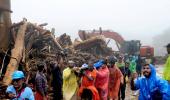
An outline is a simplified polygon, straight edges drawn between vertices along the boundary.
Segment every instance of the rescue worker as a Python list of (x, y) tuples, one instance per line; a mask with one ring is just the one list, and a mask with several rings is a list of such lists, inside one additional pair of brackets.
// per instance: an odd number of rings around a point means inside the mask
[(63, 99), (62, 86), (63, 83), (62, 72), (61, 72), (59, 64), (56, 63), (58, 62), (51, 62), (50, 66), (53, 70), (52, 71), (52, 75), (53, 79), (52, 80), (53, 94), (53, 100), (62, 100)]
[(108, 61), (108, 65), (110, 73), (109, 76), (109, 97), (108, 95), (109, 99), (110, 100), (118, 100), (118, 96), (120, 87), (120, 84), (123, 84), (123, 76), (120, 70), (116, 65), (117, 64), (115, 64), (117, 60), (116, 59), (115, 57), (109, 57)]
[(99, 93), (100, 99), (101, 100), (107, 100), (108, 94), (108, 90), (109, 76), (109, 71), (106, 65), (107, 63), (104, 61), (100, 61), (94, 64), (95, 68), (96, 66), (97, 72), (96, 70), (97, 73), (95, 85)]
[(138, 76), (141, 76), (142, 64), (142, 60), (139, 54), (136, 61), (136, 70), (138, 74)]
[(21, 71), (15, 71), (12, 76), (12, 85), (8, 86), (6, 92), (8, 96), (10, 99), (11, 100), (34, 100), (34, 95), (31, 89), (32, 88), (27, 87), (25, 83), (24, 84), (24, 79), (25, 77), (23, 72)]
[(164, 80), (157, 76), (156, 75), (156, 71), (155, 67), (151, 64), (144, 64), (143, 69), (142, 69), (144, 77), (137, 77), (137, 74), (133, 75), (131, 83), (131, 89), (133, 90), (137, 90), (138, 88), (140, 92), (139, 93), (139, 100), (170, 100), (170, 98), (168, 98), (168, 82)]
[[(127, 62), (126, 60), (125, 65), (124, 67), (121, 67), (120, 71), (122, 72), (123, 76), (123, 84), (120, 85), (119, 96), (119, 100), (124, 100), (125, 100), (125, 96), (126, 84), (127, 83), (129, 78), (131, 74), (129, 69), (129, 65), (130, 65), (128, 61)], [(120, 99), (120, 98), (121, 98), (122, 99)]]
[(67, 62), (69, 63), (69, 66), (68, 67), (64, 69), (63, 74), (63, 99), (65, 100), (69, 100), (76, 99), (74, 98), (78, 88), (77, 78), (75, 68), (75, 62), (71, 60), (72, 61)]
[(38, 70), (36, 74), (35, 81), (36, 92), (35, 99), (38, 100), (47, 100), (47, 81), (46, 77), (44, 73), (45, 71), (44, 72), (45, 68), (45, 64), (43, 63), (39, 63), (37, 64)]
[(167, 61), (166, 62), (163, 74), (163, 78), (168, 81), (169, 85), (168, 83), (168, 90), (170, 94), (170, 43), (165, 47), (167, 47), (168, 57)]
[(130, 56), (129, 59), (130, 60), (130, 64), (129, 68), (131, 72), (131, 74), (136, 73), (136, 57), (134, 56)]
[(82, 100), (100, 100), (99, 97), (98, 91), (97, 90), (95, 86), (94, 85), (96, 78), (96, 71), (93, 67), (93, 66), (92, 62), (89, 62), (89, 64), (83, 64), (81, 68), (81, 71), (83, 75), (81, 78), (81, 85), (78, 93)]
[(125, 67), (125, 64), (122, 56), (119, 56), (118, 59), (117, 63), (116, 61), (116, 66), (121, 70), (122, 67)]

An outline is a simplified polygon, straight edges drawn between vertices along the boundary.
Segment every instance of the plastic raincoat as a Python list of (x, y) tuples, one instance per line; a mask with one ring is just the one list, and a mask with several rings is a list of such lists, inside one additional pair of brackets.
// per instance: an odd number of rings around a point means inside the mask
[(141, 77), (136, 79), (135, 82), (135, 87), (136, 89), (140, 89), (139, 98), (139, 100), (153, 100), (152, 95), (156, 90), (159, 90), (160, 92), (163, 96), (163, 100), (170, 100), (168, 92), (168, 82), (164, 80), (159, 77), (156, 76), (156, 70), (154, 66), (150, 64), (149, 65), (151, 69), (151, 76), (149, 78)]
[(14, 85), (11, 85), (7, 87), (6, 93), (12, 93), (16, 95), (16, 98), (12, 99), (9, 100), (26, 100), (24, 99), (31, 100), (35, 100), (34, 97), (34, 95), (31, 89), (32, 88), (26, 87), (27, 88), (23, 89), (23, 91), (21, 91), (18, 95), (14, 87), (12, 86)]
[(170, 54), (166, 62), (163, 74), (163, 78), (166, 80), (170, 80)]
[(109, 70), (106, 66), (105, 68), (100, 69), (97, 71), (96, 82), (95, 80), (95, 85), (98, 90), (99, 94), (101, 100), (107, 100), (108, 92), (109, 77)]
[[(165, 80), (170, 81), (170, 54), (166, 62), (163, 74), (163, 77)], [(170, 93), (170, 82), (169, 81), (168, 87), (168, 93)], [(169, 96), (170, 96), (170, 95), (169, 94)]]
[(131, 62), (130, 60), (130, 65), (129, 69), (131, 72), (132, 73), (136, 72), (136, 60), (134, 58)]
[(77, 81), (77, 77), (74, 72), (73, 72), (71, 68), (67, 67), (69, 68), (66, 68), (63, 72), (63, 94), (64, 100), (71, 100), (71, 99), (75, 93), (78, 87)]
[(121, 62), (116, 62), (116, 66), (119, 68), (121, 68), (125, 66), (125, 63), (123, 62), (119, 63)]
[(79, 88), (78, 95), (81, 96), (83, 92), (84, 89), (88, 89), (91, 90), (93, 98), (93, 100), (100, 100), (98, 91), (97, 90), (95, 86), (94, 85), (96, 77), (96, 70), (95, 69), (92, 71), (86, 70), (85, 72), (87, 75), (92, 77), (93, 79), (94, 80), (90, 80), (86, 77), (88, 76), (82, 76), (81, 83), (81, 87)]
[(118, 70), (120, 69), (116, 67), (118, 66), (114, 66), (114, 68), (109, 68), (110, 73), (109, 82), (109, 98), (114, 100), (117, 99), (118, 99), (119, 89), (120, 89), (121, 77), (123, 76), (120, 70)]

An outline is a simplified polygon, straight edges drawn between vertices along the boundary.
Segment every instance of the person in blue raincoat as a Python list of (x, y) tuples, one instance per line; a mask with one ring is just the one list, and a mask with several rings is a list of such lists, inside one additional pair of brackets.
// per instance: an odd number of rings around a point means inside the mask
[(25, 83), (24, 82), (24, 73), (21, 71), (15, 71), (12, 76), (12, 85), (8, 86), (6, 90), (6, 92), (8, 96), (10, 99), (11, 100), (34, 100), (34, 95), (31, 89), (32, 88), (27, 87)]
[(145, 76), (141, 77), (137, 77), (137, 74), (133, 75), (131, 83), (131, 88), (132, 90), (136, 90), (138, 89), (140, 90), (139, 95), (139, 100), (170, 100), (168, 92), (168, 83), (167, 81), (160, 78), (161, 77), (156, 76), (156, 71), (155, 67), (151, 64), (145, 64), (143, 67), (143, 75)]

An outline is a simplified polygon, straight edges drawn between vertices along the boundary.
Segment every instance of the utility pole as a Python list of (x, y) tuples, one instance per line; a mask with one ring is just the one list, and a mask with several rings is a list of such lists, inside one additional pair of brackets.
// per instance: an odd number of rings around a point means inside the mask
[(10, 42), (11, 38), (10, 40), (10, 35), (9, 31), (10, 33), (11, 21), (11, 11), (12, 13), (11, 8), (11, 1), (9, 0), (0, 0), (0, 53), (3, 51), (1, 51), (2, 49), (6, 51), (9, 47)]

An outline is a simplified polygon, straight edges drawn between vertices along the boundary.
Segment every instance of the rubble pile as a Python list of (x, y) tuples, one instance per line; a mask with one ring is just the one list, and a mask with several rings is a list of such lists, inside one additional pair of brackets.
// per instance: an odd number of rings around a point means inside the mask
[[(4, 80), (3, 78), (3, 82), (5, 81), (7, 86), (10, 83), (11, 79), (9, 76), (9, 74), (11, 75), (13, 71), (17, 69), (23, 69), (26, 75), (27, 82), (35, 77), (37, 69), (36, 65), (37, 65), (38, 62), (43, 62), (46, 64), (47, 68), (47, 72), (48, 76), (47, 79), (50, 80), (51, 69), (49, 66), (50, 62), (58, 61), (62, 60), (64, 64), (63, 63), (62, 71), (67, 65), (67, 61), (69, 60), (73, 60), (75, 61), (77, 66), (81, 66), (84, 63), (90, 60), (96, 61), (97, 59), (110, 55), (112, 52), (111, 48), (108, 48), (105, 41), (104, 37), (102, 36), (93, 37), (86, 40), (72, 43), (70, 36), (65, 33), (59, 37), (55, 38), (55, 36), (48, 30), (43, 27), (47, 24), (43, 24), (39, 25), (25, 21), (21, 21), (21, 22), (13, 24), (10, 30), (11, 38), (11, 58), (8, 65), (7, 68), (6, 73), (3, 73), (5, 78)], [(12, 67), (17, 67), (13, 70), (10, 68), (12, 64), (16, 66)], [(3, 87), (1, 91), (5, 91)]]
[[(105, 56), (112, 52), (109, 48), (107, 51), (107, 46), (106, 44), (103, 36), (99, 36), (95, 37), (89, 39), (76, 44), (73, 44), (69, 36), (66, 34), (65, 33), (56, 39), (54, 37), (49, 30), (44, 29), (41, 25), (37, 26), (31, 23), (28, 23), (27, 28), (25, 32), (25, 36), (24, 40), (25, 44), (25, 55), (23, 55), (25, 58), (25, 62), (21, 62), (26, 64), (26, 66), (25, 70), (28, 71), (36, 71), (36, 63), (41, 61), (45, 62), (56, 61), (58, 56), (63, 56), (61, 57), (66, 58), (69, 60), (74, 60), (78, 62), (76, 63), (83, 63), (90, 59), (91, 59), (95, 60), (97, 57), (97, 55)], [(17, 24), (12, 27), (11, 30), (15, 36), (12, 37), (17, 37), (16, 36), (16, 34), (21, 24), (22, 23), (18, 24)], [(109, 50), (110, 50), (110, 52), (108, 52)], [(15, 38), (14, 39), (15, 42)]]
[(96, 55), (97, 56), (102, 56), (100, 57), (104, 56), (107, 56), (112, 54), (113, 52), (111, 48), (107, 47), (107, 44), (106, 44), (104, 36), (100, 35), (102, 36), (98, 36), (92, 37), (88, 39), (74, 45), (74, 49), (76, 50), (80, 50), (81, 52), (85, 52)]
[(64, 48), (65, 48), (73, 44), (71, 40), (70, 36), (65, 33), (63, 34), (59, 37), (57, 39), (58, 43)]
[[(20, 62), (25, 63), (27, 63), (33, 60), (34, 62), (41, 61), (45, 61), (50, 57), (55, 60), (57, 56), (56, 55), (60, 54), (62, 50), (62, 48), (59, 44), (55, 39), (54, 37), (49, 30), (43, 29), (43, 27), (41, 25), (37, 26), (31, 23), (28, 23), (27, 26), (25, 33), (24, 41), (25, 47), (24, 47), (25, 49), (23, 53), (23, 59), (25, 59)], [(21, 26), (16, 26), (12, 28), (11, 27), (12, 32), (17, 33), (17, 29)], [(32, 66), (27, 65), (30, 66), (26, 68), (28, 68), (32, 67)], [(30, 69), (26, 69), (27, 71)], [(35, 68), (31, 68), (33, 69)]]
[[(27, 28), (25, 32), (25, 55), (22, 56), (25, 57), (25, 62), (21, 62), (24, 63), (25, 63), (26, 67), (25, 69), (26, 71), (30, 71), (32, 72), (37, 70), (36, 67), (36, 63), (42, 61), (48, 63), (51, 61), (57, 61), (59, 56), (65, 59), (66, 61), (71, 60), (77, 61), (78, 64), (81, 64), (91, 59), (94, 60), (100, 57), (101, 56), (107, 56), (111, 54), (112, 52), (111, 48), (108, 48), (105, 41), (103, 36), (92, 37), (92, 38), (86, 40), (76, 44), (73, 44), (70, 38), (70, 36), (65, 33), (56, 39), (54, 37), (49, 30), (44, 29), (42, 25), (37, 25), (37, 26), (31, 23), (28, 23)], [(17, 33), (17, 31), (19, 28), (21, 24), (21, 23), (13, 26), (11, 29), (13, 33)]]

